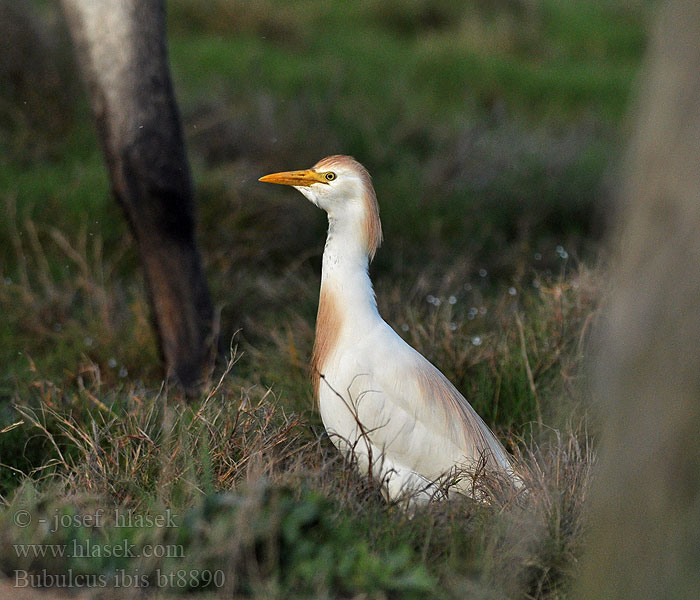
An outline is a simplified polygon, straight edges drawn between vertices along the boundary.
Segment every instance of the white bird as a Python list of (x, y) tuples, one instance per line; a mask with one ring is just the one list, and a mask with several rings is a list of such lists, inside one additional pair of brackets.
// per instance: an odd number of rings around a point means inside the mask
[[(367, 268), (383, 238), (377, 201), (369, 173), (362, 165), (349, 156), (337, 155), (324, 158), (310, 169), (275, 173), (262, 177), (259, 181), (293, 186), (315, 205), (327, 212), (329, 224), (322, 265), (322, 274), (315, 340), (311, 363), (314, 388), (324, 426), (336, 447), (343, 453), (353, 454), (360, 469), (368, 472), (380, 482), (390, 499), (408, 498), (412, 502), (423, 502), (442, 495), (439, 480), (454, 469), (471, 473), (480, 468), (505, 474), (516, 481), (508, 454), (492, 432), (467, 401), (440, 371), (402, 339), (380, 316)], [(456, 484), (457, 490), (469, 494), (469, 483), (467, 478)]]

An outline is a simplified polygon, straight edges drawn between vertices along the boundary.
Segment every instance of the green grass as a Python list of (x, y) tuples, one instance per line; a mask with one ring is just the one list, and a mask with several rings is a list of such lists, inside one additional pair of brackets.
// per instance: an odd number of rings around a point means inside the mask
[[(225, 365), (219, 365), (203, 397), (188, 407), (177, 390), (164, 387), (136, 250), (110, 191), (86, 103), (68, 59), (65, 33), (51, 24), (55, 5), (38, 1), (51, 49), (46, 65), (30, 57), (0, 95), (0, 381), (0, 570), (114, 576), (121, 569), (142, 574), (153, 590), (159, 572), (223, 572), (224, 591), (199, 579), (169, 592), (203, 591), (200, 597), (308, 597), (565, 598), (583, 545), (584, 505), (594, 446), (581, 370), (603, 283), (597, 265), (600, 215), (624, 136), (622, 121), (644, 47), (651, 4), (614, 2), (361, 1), (349, 3), (168, 0), (171, 59), (197, 188), (200, 243), (213, 296), (221, 314), (222, 337), (238, 346), (237, 361), (218, 384)], [(448, 375), (514, 454), (531, 492), (519, 498), (488, 477), (474, 479), (491, 506), (456, 497), (408, 516), (342, 460), (323, 433), (308, 377), (326, 219), (296, 193), (256, 183), (266, 171), (305, 167), (336, 151), (354, 155), (374, 174), (386, 239), (371, 268), (381, 313), (396, 330)], [(185, 558), (21, 558), (12, 544), (68, 544), (88, 538), (100, 544), (181, 544)], [(52, 534), (37, 519), (90, 514), (100, 507), (150, 514), (178, 513), (175, 529), (67, 526)], [(12, 518), (26, 508), (33, 525), (19, 528)]]

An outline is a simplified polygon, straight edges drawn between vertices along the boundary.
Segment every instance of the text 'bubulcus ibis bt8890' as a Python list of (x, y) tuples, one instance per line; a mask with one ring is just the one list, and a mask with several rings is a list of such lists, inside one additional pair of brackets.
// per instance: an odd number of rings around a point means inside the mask
[[(418, 502), (440, 495), (436, 482), (448, 472), (457, 468), (472, 472), (477, 468), (513, 475), (510, 457), (491, 431), (466, 400), (440, 371), (404, 341), (379, 315), (372, 285), (368, 273), (368, 264), (383, 239), (376, 196), (367, 170), (351, 157), (338, 155), (324, 158), (310, 169), (277, 173), (262, 177), (260, 181), (293, 186), (314, 204), (328, 213), (329, 226), (322, 266), (322, 277), (312, 362), (312, 376), (324, 426), (340, 452), (353, 453), (360, 469), (367, 470), (380, 481), (389, 497), (395, 500), (408, 493)], [(460, 491), (468, 491), (465, 482)]]

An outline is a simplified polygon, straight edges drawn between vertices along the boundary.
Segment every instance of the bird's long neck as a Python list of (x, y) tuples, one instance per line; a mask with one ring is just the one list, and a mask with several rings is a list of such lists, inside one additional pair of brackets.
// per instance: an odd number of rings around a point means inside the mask
[(323, 256), (321, 286), (316, 326), (316, 334), (311, 366), (316, 396), (318, 397), (319, 382), (328, 358), (336, 347), (344, 332), (350, 327), (358, 331), (367, 331), (381, 318), (378, 313), (375, 296), (368, 272), (369, 254), (365, 238), (354, 222), (340, 221), (329, 215), (329, 229)]
[(369, 256), (365, 240), (358, 224), (351, 221), (339, 221), (329, 214), (329, 227), (326, 244), (324, 249), (321, 285), (322, 295), (326, 296), (330, 295), (334, 296), (339, 305), (339, 311), (343, 314), (343, 318), (350, 318), (358, 324), (378, 317), (375, 295), (368, 272)]

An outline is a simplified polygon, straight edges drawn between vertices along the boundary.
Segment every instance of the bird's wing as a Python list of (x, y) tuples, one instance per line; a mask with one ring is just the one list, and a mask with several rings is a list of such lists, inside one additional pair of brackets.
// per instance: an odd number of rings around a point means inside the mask
[(440, 474), (456, 464), (473, 465), (485, 459), (487, 468), (497, 470), (511, 470), (511, 464), (506, 451), (482, 419), (448, 379), (434, 366), (405, 342), (387, 326), (390, 332), (385, 334), (380, 358), (374, 359), (373, 352), (365, 353), (364, 369), (357, 369), (366, 373), (365, 377), (358, 377), (355, 387), (356, 396), (363, 396), (360, 406), (360, 417), (369, 420), (372, 431), (370, 437), (375, 445), (387, 448), (393, 455), (400, 456), (417, 467), (422, 465), (424, 472)]

